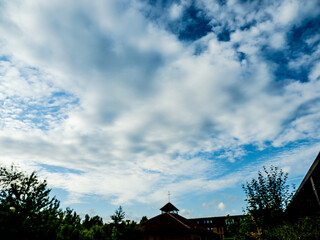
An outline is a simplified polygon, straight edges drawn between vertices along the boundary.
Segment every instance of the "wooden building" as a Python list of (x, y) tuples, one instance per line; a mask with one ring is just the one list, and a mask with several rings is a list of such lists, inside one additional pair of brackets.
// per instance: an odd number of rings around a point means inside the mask
[(193, 221), (187, 219), (179, 215), (178, 212), (179, 211), (174, 205), (169, 202), (161, 208), (161, 214), (150, 219), (140, 224), (144, 232), (144, 240), (213, 240), (220, 239), (219, 235), (209, 231), (205, 228), (199, 225)]
[(291, 218), (295, 218), (304, 217), (320, 216), (320, 153), (319, 153), (300, 185), (287, 209), (287, 211)]

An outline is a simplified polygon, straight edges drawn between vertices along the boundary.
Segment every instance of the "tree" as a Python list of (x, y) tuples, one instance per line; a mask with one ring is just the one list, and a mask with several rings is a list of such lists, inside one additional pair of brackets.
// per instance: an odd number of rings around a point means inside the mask
[(29, 175), (21, 171), (16, 167), (12, 165), (10, 168), (0, 167), (0, 234), (7, 236), (10, 236), (10, 239), (56, 239), (56, 234), (58, 226), (59, 202), (55, 197), (51, 198), (49, 196), (51, 189), (47, 189), (47, 181), (40, 181), (36, 173), (33, 172)]
[(87, 214), (86, 213), (85, 218), (82, 224), (83, 224), (83, 225), (86, 229), (90, 229), (92, 226), (97, 225), (101, 226), (103, 225), (103, 221), (101, 217), (97, 216), (97, 215), (93, 217), (91, 217)]
[(148, 220), (147, 216), (143, 216), (140, 221), (140, 224)]
[(116, 224), (116, 225), (120, 223), (122, 223), (122, 222), (125, 217), (125, 213), (120, 205), (119, 208), (116, 210), (114, 215), (111, 215), (111, 219), (115, 222), (113, 223)]
[(81, 219), (79, 215), (76, 212), (69, 208), (68, 208), (64, 211), (59, 213), (59, 228), (57, 234), (57, 239), (62, 240), (77, 240), (80, 238), (81, 234), (82, 227), (81, 223)]
[(284, 173), (282, 170), (277, 167), (271, 166), (269, 171), (266, 167), (263, 167), (263, 172), (258, 171), (258, 179), (253, 179), (242, 186), (243, 189), (247, 197), (246, 200), (248, 204), (247, 209), (248, 214), (250, 214), (252, 218), (252, 223), (257, 226), (258, 231), (259, 235), (264, 229), (273, 226), (277, 224), (283, 220), (283, 215), (286, 208), (294, 193), (290, 191), (290, 186), (286, 182), (288, 177), (288, 173)]

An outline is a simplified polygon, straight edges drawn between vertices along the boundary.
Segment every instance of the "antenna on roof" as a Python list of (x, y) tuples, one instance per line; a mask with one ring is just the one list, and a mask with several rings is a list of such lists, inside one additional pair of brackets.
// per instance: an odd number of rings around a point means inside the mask
[(169, 190), (168, 193), (168, 200), (170, 203), (170, 195), (171, 195)]

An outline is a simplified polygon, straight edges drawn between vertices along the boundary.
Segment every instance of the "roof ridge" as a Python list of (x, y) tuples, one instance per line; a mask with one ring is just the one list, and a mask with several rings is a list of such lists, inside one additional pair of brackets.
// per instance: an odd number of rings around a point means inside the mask
[(174, 206), (171, 202), (169, 202), (163, 206), (160, 210), (166, 212), (175, 211), (179, 211), (179, 209)]
[(191, 227), (184, 223), (173, 215), (173, 214), (168, 212), (167, 214), (169, 214), (169, 216), (170, 216), (183, 225), (188, 228), (191, 229)]
[(316, 168), (320, 161), (320, 152), (319, 152), (316, 158), (309, 169), (305, 176), (300, 185), (296, 191), (295, 195), (297, 195), (301, 190), (308, 180), (313, 172), (315, 168)]

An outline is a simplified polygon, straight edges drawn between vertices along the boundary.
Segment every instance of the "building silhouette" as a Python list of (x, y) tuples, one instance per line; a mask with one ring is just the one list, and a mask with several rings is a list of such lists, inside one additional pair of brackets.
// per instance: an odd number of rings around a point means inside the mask
[(212, 231), (208, 231), (207, 229), (196, 223), (179, 215), (178, 212), (179, 210), (172, 204), (169, 201), (166, 205), (161, 208), (161, 214), (158, 215), (140, 224), (144, 232), (144, 240), (215, 240), (220, 239), (220, 236)]
[(301, 183), (287, 209), (287, 213), (288, 213), (291, 219), (296, 219), (302, 217), (312, 217), (320, 215), (320, 156), (320, 152), (308, 171)]

